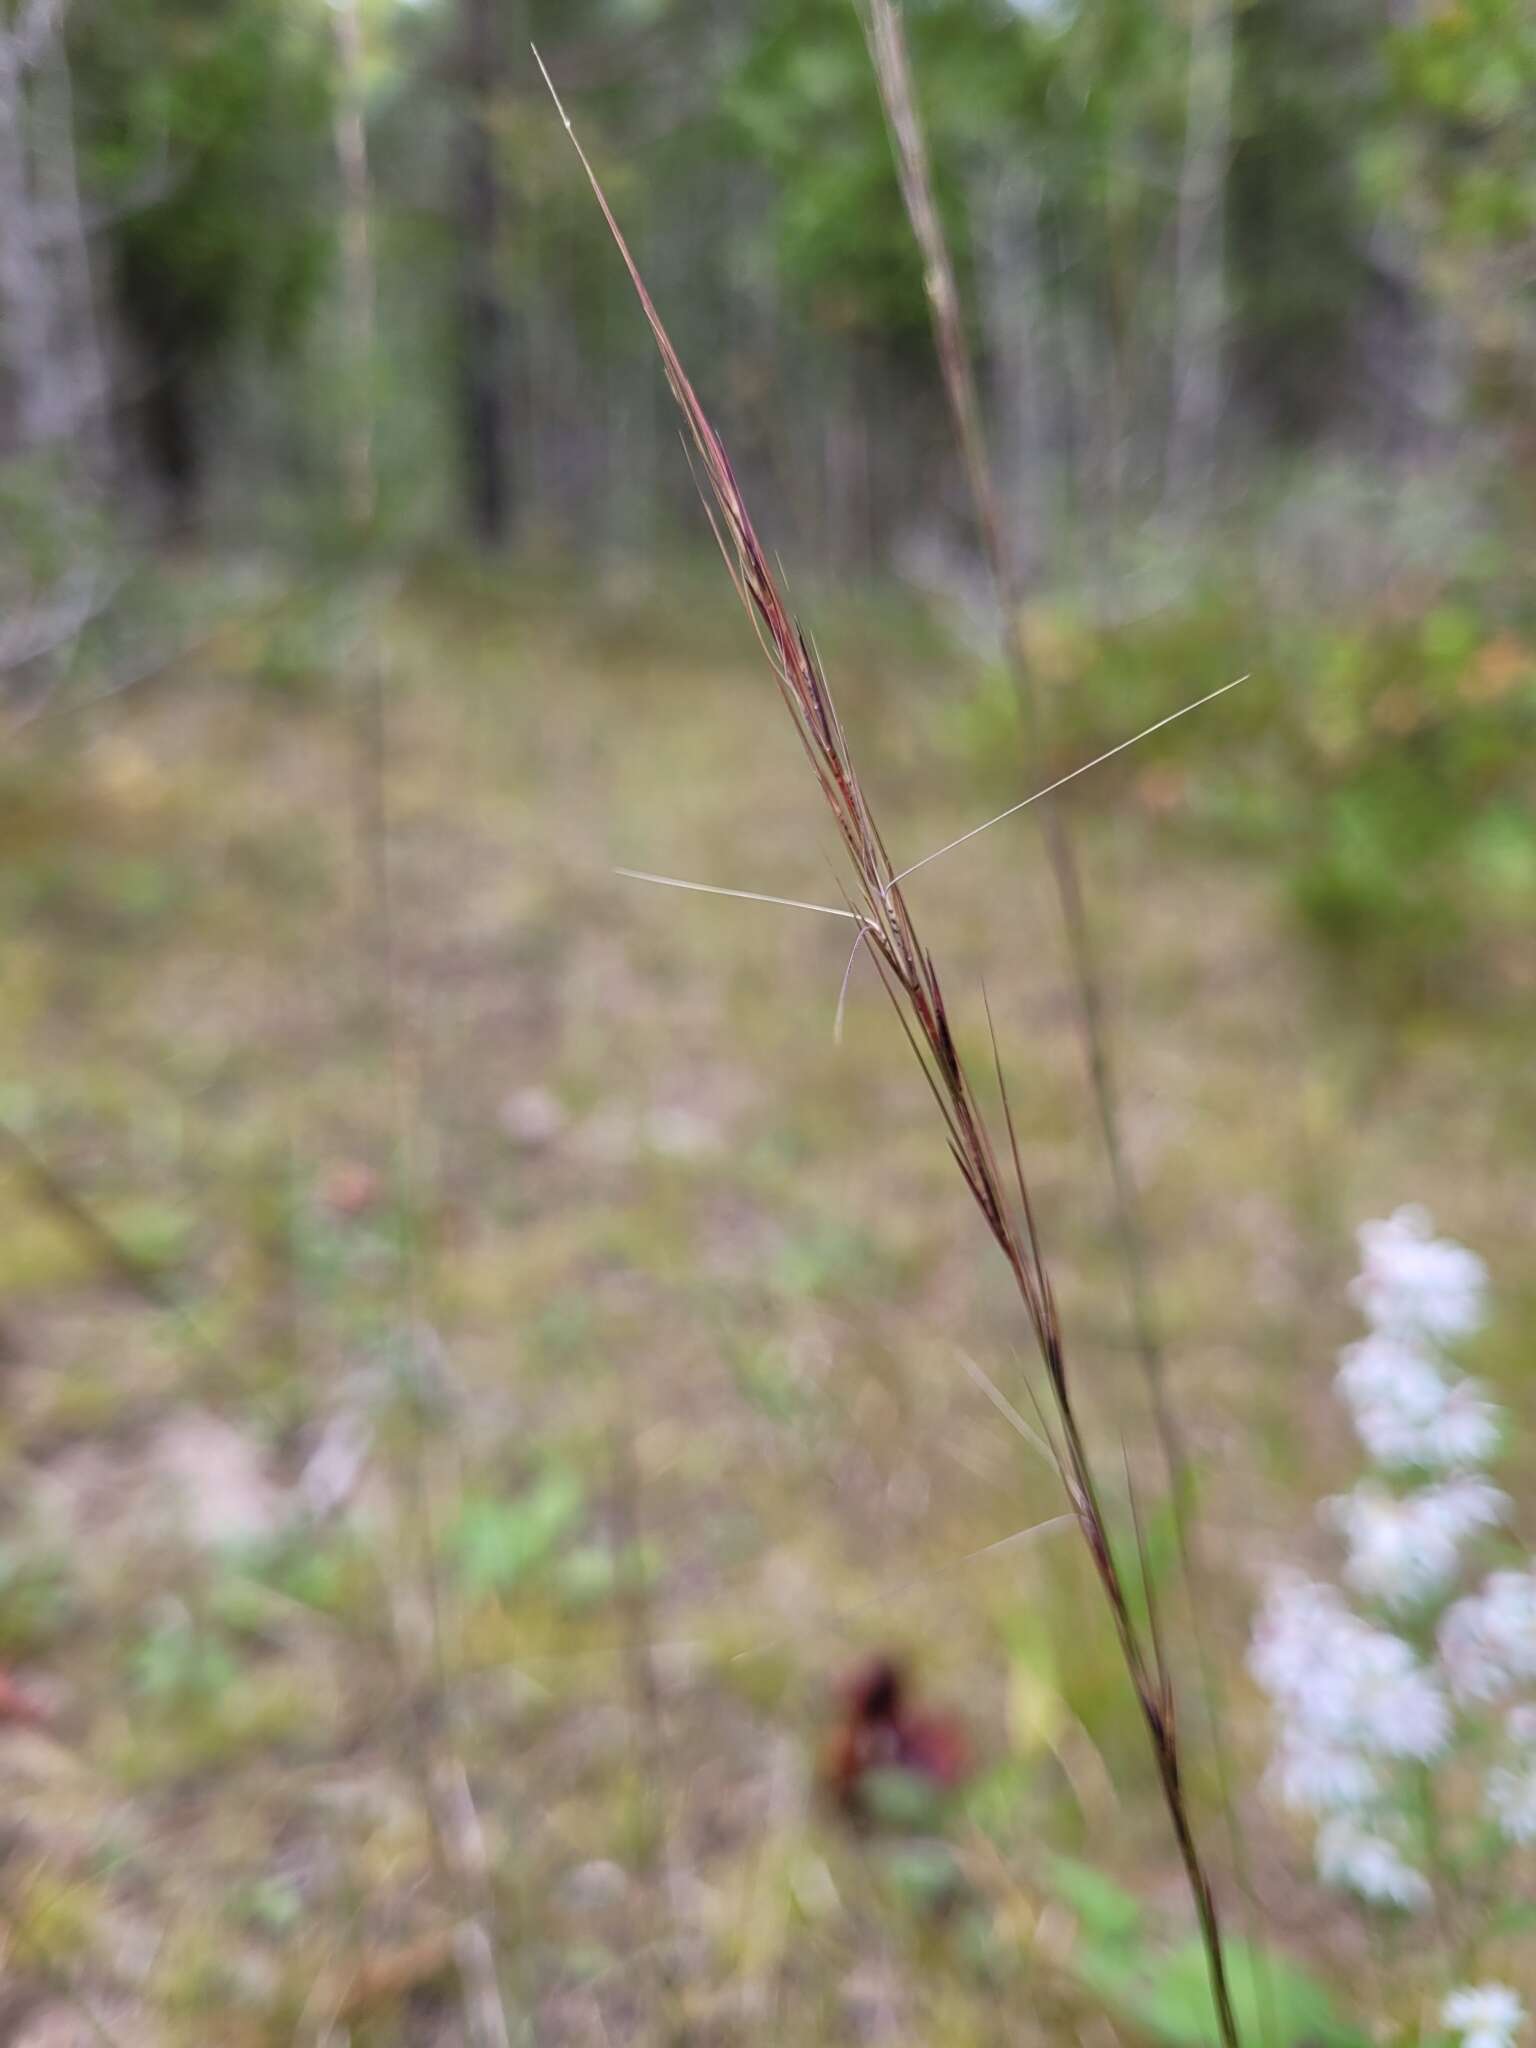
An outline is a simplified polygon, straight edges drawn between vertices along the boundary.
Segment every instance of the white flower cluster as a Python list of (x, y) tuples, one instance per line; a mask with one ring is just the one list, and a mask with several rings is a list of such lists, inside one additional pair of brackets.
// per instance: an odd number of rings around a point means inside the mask
[(1320, 1877), (1377, 1902), (1416, 1911), (1430, 1903), (1429, 1882), (1408, 1860), (1389, 1810), (1384, 1810), (1385, 1764), (1404, 1761), (1429, 1762), (1443, 1750), (1450, 1735), (1451, 1709), (1441, 1682), (1401, 1637), (1356, 1615), (1335, 1589), (1296, 1574), (1277, 1577), (1259, 1616), (1250, 1653), (1250, 1669), (1278, 1710), (1280, 1732), (1269, 1784), (1284, 1804), (1321, 1819), (1315, 1852)]
[(1323, 1515), (1343, 1533), (1350, 1549), (1343, 1576), (1356, 1591), (1395, 1610), (1415, 1609), (1449, 1589), (1460, 1569), (1464, 1544), (1474, 1534), (1497, 1525), (1511, 1505), (1508, 1497), (1483, 1476), (1466, 1475), (1399, 1496), (1372, 1480), (1362, 1481), (1348, 1494), (1324, 1503)]
[(1478, 1592), (1451, 1604), (1440, 1620), (1437, 1636), (1438, 1653), (1457, 1698), (1464, 1703), (1497, 1703), (1508, 1699), (1521, 1683), (1536, 1680), (1536, 1570), (1504, 1571), (1491, 1572)]
[(1461, 2048), (1509, 2048), (1528, 2017), (1523, 2001), (1516, 1991), (1497, 1982), (1458, 1988), (1446, 1998), (1441, 2010), (1442, 2023), (1460, 2038)]
[(1421, 1207), (1404, 1207), (1387, 1220), (1365, 1223), (1357, 1234), (1362, 1264), (1349, 1292), (1371, 1328), (1368, 1337), (1344, 1350), (1336, 1383), (1369, 1457), (1384, 1470), (1453, 1473), (1485, 1464), (1499, 1444), (1499, 1415), (1477, 1383), (1456, 1373), (1443, 1354), (1443, 1345), (1474, 1335), (1486, 1321), (1487, 1273), (1483, 1261), (1464, 1247), (1434, 1236), (1432, 1219)]
[(1364, 1223), (1357, 1233), (1362, 1269), (1350, 1287), (1350, 1296), (1374, 1331), (1400, 1335), (1411, 1342), (1424, 1337), (1443, 1342), (1470, 1336), (1482, 1327), (1486, 1310), (1487, 1270), (1482, 1260), (1464, 1246), (1434, 1236), (1433, 1219), (1424, 1208), (1416, 1205), (1400, 1207), (1390, 1218)]
[[(1342, 1351), (1336, 1384), (1373, 1468), (1350, 1492), (1323, 1504), (1322, 1516), (1345, 1540), (1344, 1583), (1385, 1618), (1410, 1620), (1417, 1640), (1435, 1643), (1429, 1662), (1393, 1627), (1355, 1612), (1339, 1590), (1292, 1572), (1276, 1576), (1256, 1621), (1249, 1666), (1276, 1709), (1278, 1737), (1268, 1784), (1282, 1803), (1317, 1820), (1315, 1854), (1320, 1877), (1380, 1904), (1417, 1912), (1432, 1903), (1429, 1879), (1414, 1863), (1413, 1801), (1403, 1796), (1402, 1765), (1448, 1765), (1461, 1733), (1458, 1714), (1503, 1710), (1499, 1760), (1486, 1772), (1486, 1807), (1509, 1842), (1536, 1843), (1536, 1707), (1514, 1697), (1536, 1683), (1536, 1568), (1494, 1571), (1477, 1591), (1452, 1601), (1471, 1541), (1505, 1522), (1513, 1504), (1481, 1469), (1499, 1447), (1503, 1418), (1479, 1384), (1459, 1373), (1444, 1347), (1478, 1332), (1487, 1315), (1487, 1270), (1473, 1252), (1437, 1236), (1427, 1212), (1408, 1207), (1360, 1229), (1361, 1270), (1350, 1291), (1370, 1327), (1367, 1336)], [(1468, 1989), (1465, 2023), (1444, 2018), (1465, 2035), (1464, 2048), (1505, 2048), (1523, 2012), (1502, 2033), (1475, 2002), (1500, 1987)]]
[(1349, 1813), (1328, 1816), (1318, 1832), (1315, 1854), (1318, 1872), (1325, 1882), (1348, 1889), (1373, 1902), (1394, 1906), (1407, 1911), (1420, 1911), (1431, 1905), (1433, 1894), (1427, 1877), (1410, 1863), (1391, 1834), (1380, 1825), (1370, 1826)]
[[(1297, 1575), (1277, 1577), (1259, 1618), (1250, 1654), (1252, 1673), (1284, 1715), (1280, 1768), (1308, 1776), (1303, 1762), (1325, 1754), (1337, 1759), (1337, 1776), (1367, 1787), (1371, 1757), (1430, 1761), (1443, 1747), (1450, 1729), (1450, 1708), (1437, 1677), (1421, 1664), (1408, 1642), (1356, 1616), (1335, 1589)], [(1319, 1803), (1324, 1808), (1341, 1802), (1328, 1798)], [(1357, 1775), (1362, 1762), (1368, 1776)], [(1311, 1799), (1289, 1803), (1314, 1805)]]
[(1475, 1380), (1449, 1377), (1423, 1344), (1377, 1332), (1344, 1350), (1335, 1385), (1351, 1411), (1358, 1435), (1373, 1463), (1387, 1470), (1463, 1471), (1484, 1464), (1499, 1447), (1499, 1415)]
[(1435, 1236), (1432, 1218), (1420, 1207), (1403, 1207), (1386, 1220), (1367, 1222), (1357, 1232), (1362, 1266), (1349, 1292), (1370, 1326), (1369, 1335), (1342, 1353), (1336, 1384), (1371, 1462), (1396, 1482), (1396, 1490), (1371, 1477), (1347, 1495), (1325, 1505), (1324, 1514), (1345, 1536), (1349, 1549), (1344, 1578), (1359, 1593), (1397, 1611), (1416, 1610), (1445, 1594), (1457, 1578), (1466, 1541), (1501, 1522), (1512, 1504), (1478, 1469), (1497, 1450), (1502, 1419), (1477, 1382), (1458, 1373), (1442, 1347), (1479, 1331), (1487, 1315), (1487, 1270), (1467, 1248)]

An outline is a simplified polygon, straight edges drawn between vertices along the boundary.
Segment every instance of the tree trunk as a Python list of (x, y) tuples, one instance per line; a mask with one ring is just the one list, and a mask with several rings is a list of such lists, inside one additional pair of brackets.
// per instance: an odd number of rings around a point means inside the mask
[(183, 363), (168, 361), (154, 366), (145, 390), (141, 410), (143, 446), (151, 477), (163, 500), (163, 516), (169, 532), (177, 537), (191, 535), (199, 525), (204, 477), (203, 450), (192, 377)]
[(1191, 0), (1184, 150), (1179, 184), (1176, 241), (1172, 401), (1165, 474), (1166, 497), (1175, 504), (1207, 489), (1213, 475), (1224, 392), (1223, 356), (1226, 313), (1224, 202), (1230, 144), (1233, 71), (1232, 0)]
[(994, 421), (994, 465), (1005, 509), (1005, 528), (1013, 554), (1015, 573), (1030, 580), (1039, 569), (1040, 536), (1047, 525), (1050, 463), (1045, 428), (1047, 409), (1042, 388), (1040, 312), (1044, 297), (1038, 244), (1039, 194), (1031, 178), (996, 172), (972, 191), (972, 237), (978, 257), (979, 302), (990, 393), (989, 417)]
[(13, 30), (0, 27), (0, 333), (4, 338), (14, 438), (25, 451), (58, 441), (68, 429), (68, 400), (57, 371), (53, 277), (44, 257), (27, 117), (28, 75), (42, 59), (57, 29), (53, 11), (33, 6)]
[(512, 518), (512, 478), (508, 443), (505, 347), (507, 319), (496, 272), (503, 201), (495, 155), (494, 110), (502, 73), (502, 41), (497, 0), (460, 0), (464, 71), (460, 161), (459, 225), (461, 278), (460, 400), (465, 510), (469, 530), (480, 545), (493, 548), (505, 541)]
[(370, 226), (371, 196), (365, 113), (365, 67), (362, 22), (356, 0), (332, 0), (339, 77), (334, 126), (335, 147), (342, 192), (343, 304), (347, 359), (344, 368), (347, 409), (342, 455), (349, 522), (355, 535), (366, 535), (374, 522), (377, 493), (374, 454), (374, 337), (376, 290)]

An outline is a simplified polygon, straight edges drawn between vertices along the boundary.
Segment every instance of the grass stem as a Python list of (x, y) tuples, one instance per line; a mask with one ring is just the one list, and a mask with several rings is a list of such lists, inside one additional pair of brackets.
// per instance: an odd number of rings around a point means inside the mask
[(1204, 1942), (1219, 2033), (1225, 2048), (1237, 2048), (1238, 2032), (1227, 1977), (1216, 1902), (1197, 1841), (1186, 1795), (1178, 1723), (1159, 1648), (1136, 1618), (1133, 1591), (1122, 1575), (1079, 1420), (1066, 1343), (999, 1060), (997, 1067), (1007, 1152), (1001, 1155), (953, 1029), (947, 997), (933, 954), (922, 940), (861, 780), (836, 706), (809, 637), (788, 610), (766, 551), (755, 530), (727, 451), (698, 399), (594, 171), (545, 71), (544, 75), (646, 316), (713, 502), (705, 504), (728, 571), (776, 679), (779, 692), (837, 829), (847, 861), (846, 905), (860, 920), (860, 940), (876, 968), (944, 1127), (947, 1145), (989, 1234), (1005, 1259), (1038, 1349), (1055, 1415), (1051, 1438), (1061, 1481), (1094, 1567), (1150, 1742), (1160, 1786)]

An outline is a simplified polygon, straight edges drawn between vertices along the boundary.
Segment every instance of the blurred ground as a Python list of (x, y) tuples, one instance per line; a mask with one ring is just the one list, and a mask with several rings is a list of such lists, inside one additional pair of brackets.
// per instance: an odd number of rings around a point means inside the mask
[[(1054, 1480), (966, 1374), (968, 1356), (1018, 1397), (1024, 1336), (882, 998), (856, 967), (842, 1046), (831, 1031), (847, 939), (831, 919), (622, 882), (615, 865), (834, 902), (829, 839), (769, 680), (716, 575), (585, 592), (552, 572), (493, 587), (446, 574), (352, 603), (343, 653), (286, 655), (238, 627), (136, 691), (30, 733), (0, 817), (0, 1111), (31, 1152), (0, 1164), (4, 1506), (0, 1650), (50, 1722), (1, 1730), (10, 2041), (458, 2043), (465, 2027), (446, 1929), (479, 1914), (497, 1954), (514, 2039), (1010, 2042), (1073, 2036), (1085, 2012), (1051, 1853), (1102, 1863), (1176, 1927), (1184, 1914), (1136, 1725), (1069, 1530), (988, 1550), (1060, 1511)], [(1264, 1565), (1311, 1542), (1310, 1503), (1352, 1469), (1326, 1390), (1358, 1218), (1419, 1198), (1487, 1256), (1511, 1305), (1529, 1288), (1528, 1076), (1508, 1033), (1465, 1014), (1381, 1041), (1315, 978), (1272, 877), (1192, 836), (1184, 796), (1235, 772), (1220, 703), (1081, 784), (1071, 799), (1115, 1013), (1130, 1146), (1145, 1189), (1176, 1404), (1201, 1468), (1209, 1641), (1232, 1693), (1239, 1780), (1251, 1789), (1261, 1754), (1239, 1668), (1247, 1605)], [(1045, 869), (1027, 816), (914, 877), (912, 901), (984, 1059), (986, 982), (1096, 1445), (1157, 1488)], [(984, 1769), (952, 1838), (966, 1909), (925, 1911), (935, 1867), (846, 1841), (818, 1810), (810, 1782), (837, 1674), (869, 1646), (911, 1653), (928, 1694), (967, 1716)], [(929, 623), (894, 602), (817, 606), (820, 645), (902, 862), (985, 814), (952, 732), (972, 675)], [(1359, 1943), (1246, 1790), (1256, 1887), (1276, 1940), (1367, 1990)], [(483, 1839), (442, 1822), (461, 1762)], [(1520, 1404), (1514, 1336), (1478, 1361)], [(116, 1273), (71, 1200), (108, 1228), (132, 1263)], [(1074, 761), (1019, 762), (1018, 793)]]

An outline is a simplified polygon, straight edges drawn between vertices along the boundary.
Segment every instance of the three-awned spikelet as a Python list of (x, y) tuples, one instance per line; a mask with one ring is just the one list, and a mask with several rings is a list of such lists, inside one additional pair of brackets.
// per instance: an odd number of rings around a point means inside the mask
[(1017, 1200), (1009, 1198), (994, 1149), (953, 1037), (945, 1001), (931, 956), (918, 939), (896, 872), (864, 796), (839, 716), (809, 639), (790, 612), (751, 519), (728, 454), (694, 390), (585, 151), (555, 95), (555, 100), (653, 333), (671, 390), (687, 424), (707, 488), (706, 509), (729, 571), (766, 654), (847, 850), (854, 876), (848, 902), (946, 1122), (951, 1151), (1023, 1293), (1058, 1400), (1066, 1391), (1059, 1382), (1060, 1339), (1054, 1304), (1009, 1118)]
[(695, 393), (600, 184), (545, 71), (545, 77), (652, 329), (675, 400), (684, 416), (707, 484), (706, 509), (733, 582), (760, 640), (844, 843), (853, 873), (845, 898), (945, 1124), (950, 1150), (993, 1239), (1005, 1256), (1034, 1332), (1052, 1395), (1053, 1417), (1041, 1416), (1068, 1498), (1097, 1574), (1146, 1729), (1167, 1807), (1203, 1927), (1218, 1959), (1215, 1986), (1222, 2039), (1232, 2045), (1237, 2038), (1223, 1976), (1214, 1895), (1195, 1842), (1187, 1805), (1172, 1689), (1154, 1616), (1141, 1621), (1117, 1559), (1072, 1401), (1061, 1332), (994, 1035), (992, 1051), (1011, 1168), (1006, 1175), (957, 1046), (934, 960), (919, 939), (897, 875), (863, 792), (840, 719), (810, 642), (786, 605), (752, 522), (728, 454)]

